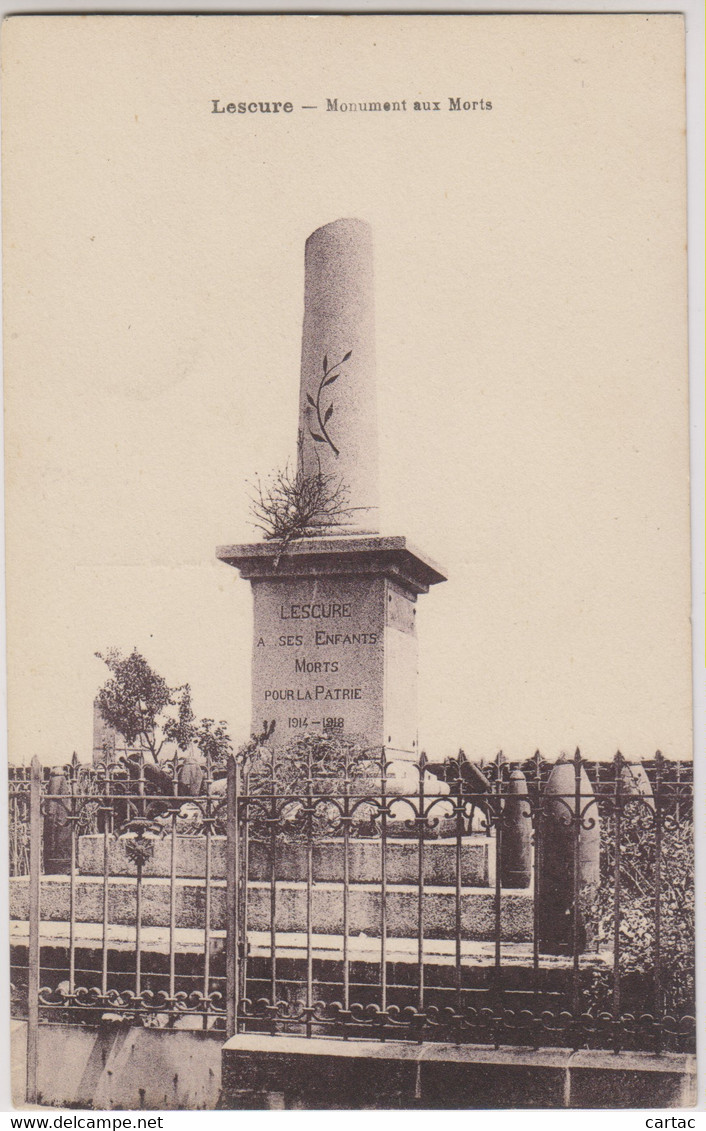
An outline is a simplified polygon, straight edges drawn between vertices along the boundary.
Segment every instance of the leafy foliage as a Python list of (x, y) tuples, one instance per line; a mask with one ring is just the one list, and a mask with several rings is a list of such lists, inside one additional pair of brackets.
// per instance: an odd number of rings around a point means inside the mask
[[(290, 741), (284, 749), (276, 753), (264, 744), (250, 751), (247, 764), (251, 793), (276, 797), (279, 822), (276, 832), (277, 838), (295, 842), (341, 834), (342, 799), (348, 795), (353, 822), (349, 830), (354, 835), (364, 835), (376, 808), (373, 798), (378, 791), (381, 772), (381, 755), (372, 751), (354, 736), (313, 733), (304, 734)], [(256, 818), (252, 823), (252, 831), (256, 839), (268, 839), (274, 830), (269, 820), (264, 822)], [(372, 800), (357, 800), (362, 794)]]
[(112, 674), (98, 693), (98, 706), (104, 720), (124, 737), (128, 745), (149, 750), (155, 758), (162, 744), (159, 735), (159, 720), (165, 709), (173, 704), (173, 692), (162, 677), (154, 672), (144, 657), (135, 649), (127, 656), (123, 656), (117, 648), (109, 648), (105, 654), (96, 653), (97, 657), (104, 661)]
[[(657, 842), (654, 812), (643, 803), (636, 801), (625, 806), (620, 823), (619, 855), (620, 878), (619, 927), (620, 967), (624, 1009), (640, 1011), (653, 1009), (656, 997), (656, 936)], [(693, 824), (688, 817), (677, 821), (670, 815), (662, 814), (661, 847), (659, 854), (659, 941), (661, 994), (665, 1011), (676, 1016), (693, 1013), (695, 989), (695, 929)], [(612, 947), (614, 943), (615, 883), (615, 865), (618, 828), (615, 816), (603, 816), (603, 825), (599, 906), (601, 947)], [(595, 1008), (606, 1008), (612, 996), (612, 977), (596, 975), (589, 996)]]
[(135, 648), (127, 657), (113, 647), (104, 654), (95, 654), (107, 664), (111, 675), (98, 693), (97, 702), (102, 718), (123, 737), (128, 745), (153, 756), (155, 763), (166, 742), (185, 752), (193, 743), (215, 764), (222, 763), (233, 750), (225, 719), (217, 722), (209, 718), (197, 719), (194, 713), (189, 683), (172, 689), (164, 678), (153, 670), (146, 659)]
[(223, 767), (232, 751), (232, 742), (227, 730), (227, 724), (224, 719), (216, 723), (213, 719), (203, 718), (194, 725), (194, 740), (203, 755), (210, 759), (212, 767), (218, 766)]

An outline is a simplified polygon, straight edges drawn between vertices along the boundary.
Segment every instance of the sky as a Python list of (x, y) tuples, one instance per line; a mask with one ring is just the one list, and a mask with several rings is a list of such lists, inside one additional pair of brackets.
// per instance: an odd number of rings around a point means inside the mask
[[(691, 755), (682, 43), (677, 17), (621, 17), (620, 35), (598, 18), (433, 21), (421, 36), (415, 21), (301, 19), (281, 30), (279, 21), (121, 20), (18, 21), (5, 39), (6, 405), (10, 760), (90, 758), (93, 698), (107, 674), (95, 651), (138, 648), (171, 684), (191, 683), (198, 714), (227, 719), (236, 743), (248, 736), (252, 617), (249, 584), (215, 558), (216, 545), (252, 540), (247, 484), (295, 457), (305, 239), (314, 228), (344, 215), (369, 221), (374, 237), (382, 530), (405, 536), (444, 567), (450, 579), (418, 601), (420, 745), (434, 755), (556, 755), (579, 746), (588, 757)], [(367, 117), (298, 109), (327, 99), (438, 98), (439, 113)], [(211, 99), (236, 100), (290, 97), (297, 110), (280, 120), (211, 114)], [(490, 112), (451, 112), (448, 97), (492, 100)]]

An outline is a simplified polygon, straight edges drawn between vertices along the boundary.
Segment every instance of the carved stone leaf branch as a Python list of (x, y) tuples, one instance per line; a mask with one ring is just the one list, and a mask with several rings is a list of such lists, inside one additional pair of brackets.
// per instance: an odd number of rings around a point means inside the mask
[(309, 430), (312, 437), (317, 443), (328, 443), (337, 458), (341, 454), (331, 438), (326, 427), (334, 412), (334, 405), (332, 401), (322, 415), (321, 400), (323, 390), (334, 383), (341, 374), (340, 368), (352, 355), (352, 350), (349, 350), (338, 363), (329, 366), (327, 354), (323, 359), (323, 375), (318, 387), (316, 399), (307, 393), (307, 400), (309, 405), (316, 413), (318, 431), (314, 431), (309, 425)]

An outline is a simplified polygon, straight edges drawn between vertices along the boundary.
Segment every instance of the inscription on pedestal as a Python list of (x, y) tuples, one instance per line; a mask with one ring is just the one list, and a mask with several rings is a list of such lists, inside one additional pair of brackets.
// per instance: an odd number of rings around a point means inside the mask
[(359, 735), (373, 745), (382, 742), (384, 647), (384, 580), (330, 578), (281, 582), (263, 581), (254, 583), (253, 704), (256, 719), (276, 719), (275, 740), (280, 744), (303, 731), (340, 732)]
[[(253, 728), (263, 720), (276, 720), (274, 741), (280, 746), (304, 731), (353, 734), (370, 747), (404, 743), (404, 748), (414, 751), (416, 736), (414, 685), (416, 674), (416, 636), (412, 601), (383, 578), (345, 578), (341, 577), (254, 581), (253, 688)], [(389, 651), (402, 656), (407, 678), (390, 678)], [(401, 728), (393, 737), (388, 718), (391, 709)]]

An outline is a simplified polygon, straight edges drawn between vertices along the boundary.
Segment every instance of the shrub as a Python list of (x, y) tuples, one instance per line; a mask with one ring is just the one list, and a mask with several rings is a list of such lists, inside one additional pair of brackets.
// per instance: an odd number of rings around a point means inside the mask
[[(671, 815), (662, 815), (660, 870), (659, 942), (661, 1002), (656, 1001), (656, 891), (657, 846), (655, 813), (643, 803), (637, 801), (626, 804), (620, 821), (620, 855), (619, 958), (621, 981), (621, 1012), (660, 1014), (662, 1010), (676, 1019), (693, 1013), (695, 989), (694, 935), (695, 930), (693, 825), (690, 819), (675, 820)], [(599, 895), (599, 944), (602, 950), (614, 947), (615, 871), (617, 822), (614, 814), (602, 815), (601, 885)], [(595, 973), (585, 992), (586, 1004), (592, 1013), (610, 1010), (612, 1003), (612, 973)]]

